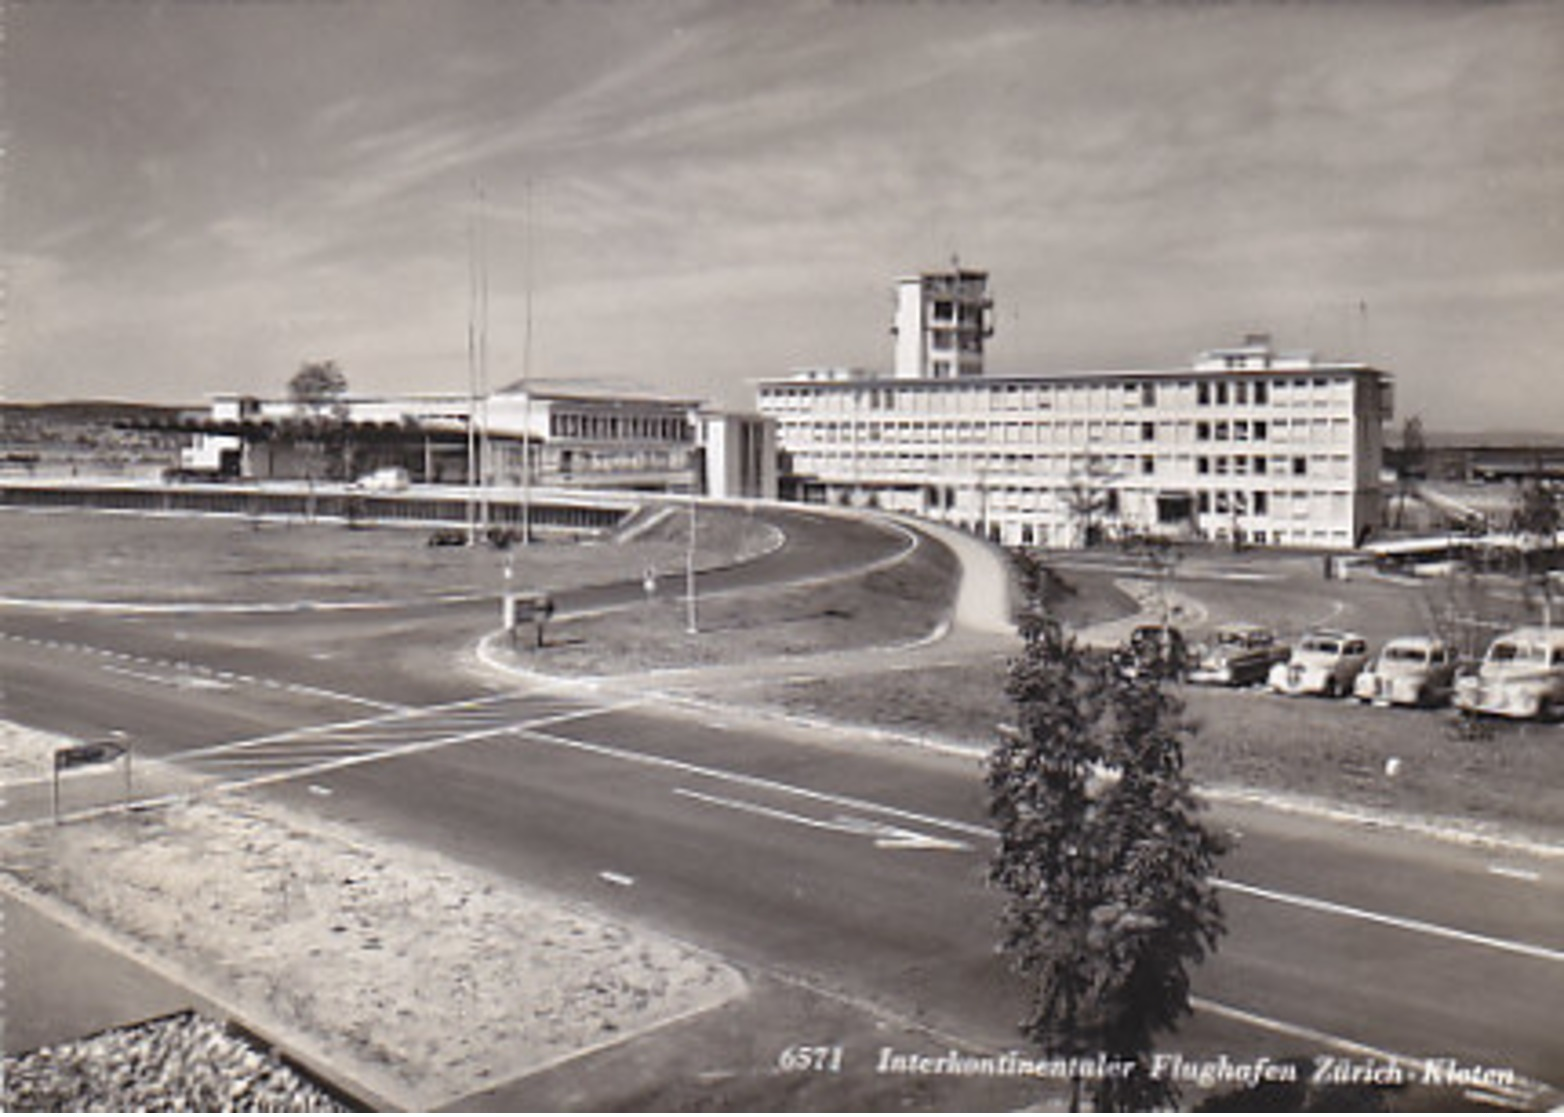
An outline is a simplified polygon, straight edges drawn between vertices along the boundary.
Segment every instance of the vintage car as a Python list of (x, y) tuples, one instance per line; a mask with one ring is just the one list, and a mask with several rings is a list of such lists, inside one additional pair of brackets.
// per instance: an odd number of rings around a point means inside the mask
[(1458, 678), (1453, 698), (1457, 708), (1470, 713), (1495, 715), (1514, 718), (1552, 720), (1564, 713), (1564, 629), (1532, 626), (1516, 629), (1495, 639), (1489, 647), (1477, 674)]
[(1288, 662), (1275, 664), (1268, 674), (1268, 686), (1275, 692), (1294, 696), (1311, 694), (1336, 697), (1350, 692), (1357, 676), (1368, 661), (1369, 653), (1366, 641), (1360, 635), (1332, 630), (1317, 630), (1306, 634), (1292, 652)]
[(1192, 682), (1236, 686), (1264, 682), (1272, 666), (1287, 659), (1291, 650), (1279, 641), (1270, 629), (1255, 624), (1227, 624), (1216, 629), (1210, 641), (1205, 644), (1187, 678)]
[(1128, 678), (1151, 677), (1182, 680), (1190, 667), (1190, 653), (1186, 639), (1177, 627), (1160, 624), (1145, 624), (1135, 628), (1125, 642), (1114, 652), (1113, 661), (1118, 670)]
[(1438, 706), (1450, 701), (1459, 657), (1455, 649), (1438, 638), (1425, 636), (1405, 636), (1390, 640), (1375, 658), (1358, 674), (1353, 691), (1356, 699), (1380, 705)]

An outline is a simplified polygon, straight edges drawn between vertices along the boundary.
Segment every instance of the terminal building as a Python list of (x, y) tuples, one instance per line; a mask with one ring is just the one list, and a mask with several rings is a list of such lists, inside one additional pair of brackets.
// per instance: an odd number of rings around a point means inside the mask
[(254, 479), (350, 481), (377, 471), (400, 470), (414, 484), (518, 486), (698, 493), (720, 497), (776, 496), (775, 430), (758, 416), (708, 413), (695, 400), (516, 386), (485, 395), (427, 394), (382, 397), (352, 396), (315, 403), (229, 394), (214, 396), (209, 413), (185, 425), (195, 436), (182, 461), (187, 473)]
[[(1324, 361), (1307, 352), (1278, 352), (1267, 335), (1251, 335), (1241, 345), (1202, 352), (1188, 367), (1001, 377), (983, 372), (981, 342), (990, 332), (983, 274), (957, 269), (920, 278), (917, 299), (935, 310), (921, 321), (908, 311), (910, 281), (899, 283), (896, 374), (888, 377), (850, 368), (805, 369), (758, 384), (758, 410), (776, 422), (783, 463), (783, 489), (801, 501), (881, 507), (951, 523), (1003, 544), (1066, 547), (1141, 535), (1328, 549), (1358, 547), (1382, 521), (1381, 465), (1385, 425), (1394, 414), (1391, 376), (1363, 363)], [(968, 333), (948, 338), (940, 332), (965, 320)], [(929, 292), (960, 292), (948, 308)], [(916, 346), (906, 336), (914, 326), (927, 337)]]

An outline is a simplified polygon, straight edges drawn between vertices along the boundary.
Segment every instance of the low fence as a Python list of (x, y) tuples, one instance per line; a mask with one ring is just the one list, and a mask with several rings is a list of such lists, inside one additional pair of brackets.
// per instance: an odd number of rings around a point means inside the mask
[(539, 535), (602, 535), (614, 532), (640, 505), (633, 497), (599, 493), (535, 492), (526, 497), (509, 490), (488, 491), (480, 498), (458, 490), (405, 490), (389, 493), (356, 491), (342, 487), (141, 484), (56, 482), (0, 482), (0, 507), (72, 509), (157, 515), (192, 514), (272, 520), (295, 520), (435, 527), (460, 527), (476, 521), (503, 528), (517, 528), (526, 520)]

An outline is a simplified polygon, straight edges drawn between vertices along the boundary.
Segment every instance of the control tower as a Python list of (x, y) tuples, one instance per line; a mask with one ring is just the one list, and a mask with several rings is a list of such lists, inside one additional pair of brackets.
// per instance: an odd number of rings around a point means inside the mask
[(897, 306), (892, 332), (895, 337), (895, 379), (948, 379), (982, 375), (984, 340), (992, 335), (992, 301), (987, 294), (988, 272), (963, 268), (954, 259), (949, 270), (902, 278), (897, 281)]

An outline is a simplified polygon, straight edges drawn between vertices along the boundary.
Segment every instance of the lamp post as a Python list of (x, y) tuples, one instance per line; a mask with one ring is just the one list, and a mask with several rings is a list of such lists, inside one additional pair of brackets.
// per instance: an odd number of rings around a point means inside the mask
[(687, 634), (694, 635), (698, 633), (695, 567), (697, 535), (697, 505), (693, 482), (689, 496), (689, 527), (686, 560), (686, 595), (687, 607), (686, 630)]

